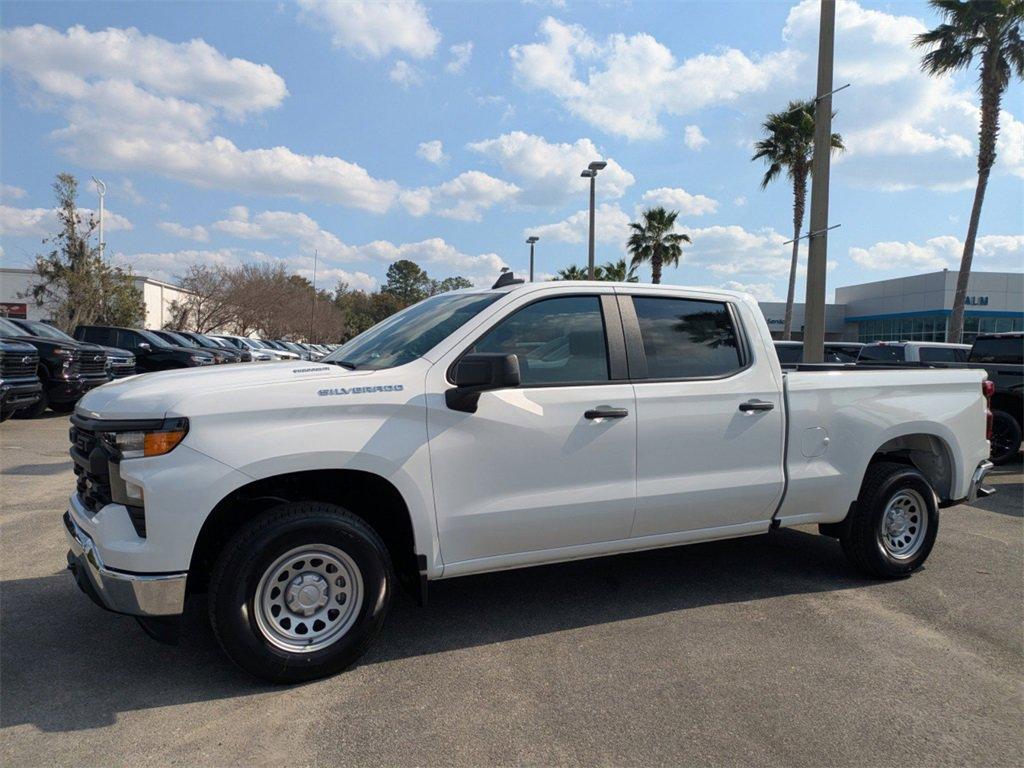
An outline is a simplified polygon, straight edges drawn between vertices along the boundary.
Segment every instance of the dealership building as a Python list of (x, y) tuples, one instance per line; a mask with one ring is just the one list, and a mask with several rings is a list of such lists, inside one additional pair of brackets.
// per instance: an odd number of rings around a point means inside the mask
[[(958, 271), (942, 271), (836, 288), (835, 303), (826, 305), (825, 331), (827, 340), (859, 341), (863, 342), (893, 340), (944, 341), (952, 309)], [(1024, 273), (992, 272), (973, 272), (969, 278), (965, 311), (965, 342), (970, 343), (978, 332), (1024, 331)], [(761, 302), (760, 305), (775, 338), (781, 338), (785, 308), (785, 302)], [(802, 339), (804, 304), (795, 304), (792, 325), (794, 340)]]
[[(45, 309), (38, 308), (28, 295), (36, 279), (35, 271), (29, 269), (9, 268), (1, 268), (0, 273), (0, 315), (33, 320), (47, 320)], [(145, 307), (145, 315), (144, 328), (163, 328), (170, 317), (172, 303), (186, 298), (189, 294), (176, 285), (146, 277), (135, 276), (133, 280), (135, 287), (141, 292)]]

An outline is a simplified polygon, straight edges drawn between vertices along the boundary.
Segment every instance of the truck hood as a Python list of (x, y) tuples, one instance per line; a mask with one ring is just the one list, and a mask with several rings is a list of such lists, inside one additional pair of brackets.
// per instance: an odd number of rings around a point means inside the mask
[(191, 368), (143, 374), (111, 382), (90, 391), (79, 402), (76, 409), (80, 414), (93, 418), (110, 419), (140, 419), (161, 417), (173, 410), (175, 404), (184, 398), (226, 391), (240, 391), (248, 389), (321, 379), (361, 378), (373, 372), (346, 370), (335, 365), (290, 361), (291, 362), (228, 365), (211, 368)]

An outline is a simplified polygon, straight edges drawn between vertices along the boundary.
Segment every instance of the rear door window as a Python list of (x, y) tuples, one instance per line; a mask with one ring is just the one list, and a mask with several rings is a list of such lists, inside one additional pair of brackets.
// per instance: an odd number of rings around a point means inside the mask
[(921, 362), (957, 362), (957, 349), (950, 347), (922, 347), (918, 350)]
[(669, 379), (723, 377), (739, 370), (743, 367), (738, 335), (726, 303), (720, 302), (647, 296), (632, 296), (639, 324), (647, 365), (649, 379)]

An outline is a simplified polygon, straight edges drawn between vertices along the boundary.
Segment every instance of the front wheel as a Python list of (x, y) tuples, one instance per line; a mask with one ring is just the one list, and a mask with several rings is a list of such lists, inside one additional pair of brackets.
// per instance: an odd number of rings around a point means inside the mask
[(340, 672), (356, 660), (380, 631), (391, 601), (394, 579), (389, 553), (378, 535), (366, 522), (339, 506), (316, 502), (284, 503), (250, 522), (235, 535), (218, 558), (210, 580), (209, 608), (211, 623), (223, 649), (234, 662), (253, 675), (276, 683), (310, 680)]
[(890, 462), (878, 462), (869, 467), (856, 504), (841, 534), (841, 544), (848, 559), (861, 571), (874, 578), (892, 579), (908, 575), (922, 566), (933, 548), (939, 525), (939, 512), (934, 491), (920, 471), (911, 466)]

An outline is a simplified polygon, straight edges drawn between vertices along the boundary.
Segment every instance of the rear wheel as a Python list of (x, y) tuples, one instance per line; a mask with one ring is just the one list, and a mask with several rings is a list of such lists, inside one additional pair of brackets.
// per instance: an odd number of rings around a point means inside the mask
[(990, 457), (994, 464), (1005, 464), (1015, 459), (1020, 451), (1022, 440), (1022, 427), (1015, 418), (1008, 412), (995, 409), (993, 413), (992, 436), (990, 441), (991, 449)]
[(867, 575), (877, 578), (896, 578), (908, 575), (920, 567), (930, 554), (938, 531), (939, 513), (934, 492), (925, 477), (915, 467), (891, 462), (878, 462), (869, 467), (856, 504), (841, 534), (842, 548), (852, 564)]
[(209, 600), (210, 620), (220, 643), (230, 658), (252, 675), (274, 682), (291, 682), (314, 679), (339, 672), (356, 660), (380, 631), (390, 604), (394, 580), (389, 553), (376, 532), (366, 522), (339, 506), (315, 502), (282, 504), (249, 523), (232, 538), (218, 559), (211, 576)]

